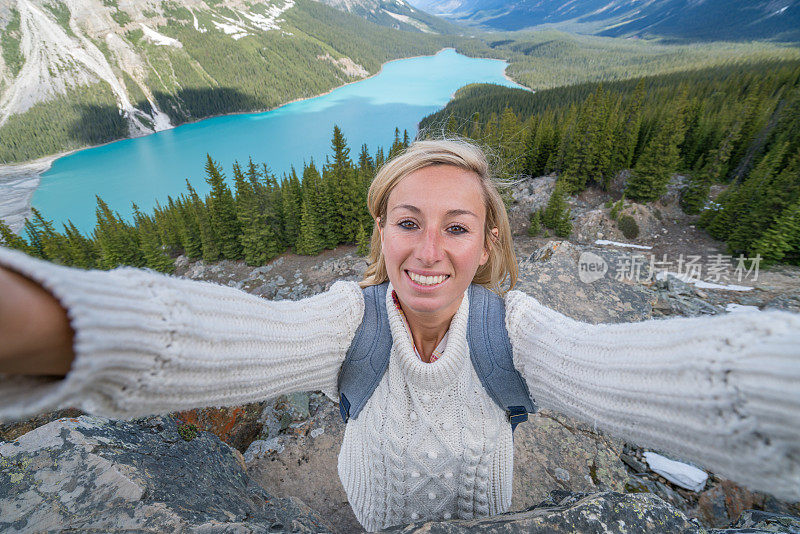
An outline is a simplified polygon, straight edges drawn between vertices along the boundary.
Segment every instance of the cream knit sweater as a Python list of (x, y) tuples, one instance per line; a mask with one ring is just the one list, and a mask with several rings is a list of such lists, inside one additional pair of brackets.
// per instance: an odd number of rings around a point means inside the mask
[[(800, 315), (777, 311), (736, 313), (721, 316), (591, 325), (567, 317), (514, 290), (506, 296), (507, 318), (516, 368), (522, 372), (538, 405), (587, 421), (623, 439), (691, 459), (720, 475), (787, 500), (800, 500)], [(336, 282), (328, 292), (303, 300), (272, 302), (224, 286), (175, 278), (144, 270), (85, 271), (57, 266), (0, 246), (0, 264), (39, 282), (63, 302), (75, 331), (75, 360), (68, 376), (60, 381), (0, 376), (0, 421), (26, 418), (44, 410), (73, 406), (95, 414), (124, 418), (202, 407), (241, 404), (295, 391), (321, 390), (337, 401), (337, 373), (363, 314), (363, 294), (354, 282)], [(470, 518), (500, 513), (510, 506), (513, 465), (511, 430), (501, 409), (489, 398), (472, 368), (465, 335), (469, 302), (465, 297), (451, 324), (447, 347), (441, 359), (428, 365), (418, 359), (389, 293), (387, 305), (394, 342), (389, 368), (359, 417), (348, 422), (339, 457), (339, 474), (357, 518), (368, 531), (425, 518)]]

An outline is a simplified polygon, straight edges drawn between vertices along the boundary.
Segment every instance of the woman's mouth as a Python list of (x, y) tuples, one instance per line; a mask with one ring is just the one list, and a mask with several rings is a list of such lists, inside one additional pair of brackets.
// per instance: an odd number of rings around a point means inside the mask
[(441, 284), (451, 276), (445, 274), (435, 275), (422, 275), (406, 270), (405, 272), (412, 282), (420, 286), (427, 287), (434, 287)]

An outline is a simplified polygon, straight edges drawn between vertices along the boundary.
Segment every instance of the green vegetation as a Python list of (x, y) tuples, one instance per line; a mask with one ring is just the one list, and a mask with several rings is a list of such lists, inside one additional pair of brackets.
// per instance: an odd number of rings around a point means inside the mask
[(800, 49), (792, 46), (762, 42), (733, 43), (729, 42), (714, 42), (699, 44), (673, 44), (653, 40), (612, 38), (571, 34), (553, 30), (532, 32), (491, 33), (493, 40), (488, 43), (496, 56), (511, 62), (507, 72), (513, 79), (526, 86), (537, 90), (592, 82), (622, 80), (654, 75), (768, 61), (800, 59)]
[(25, 113), (10, 116), (0, 130), (0, 163), (6, 163), (37, 158), (43, 155), (107, 142), (126, 136), (129, 129), (124, 118), (119, 114), (113, 93), (107, 83), (102, 82), (91, 86), (80, 86), (69, 90), (67, 94), (59, 96), (52, 100), (36, 104)]
[(24, 61), (20, 46), (21, 37), (20, 26), (20, 16), (18, 11), (12, 8), (10, 11), (10, 19), (7, 25), (0, 33), (0, 46), (2, 50), (3, 59), (5, 63), (11, 71), (12, 76), (16, 76), (22, 68)]
[(532, 237), (540, 234), (542, 230), (541, 210), (536, 210), (531, 212), (529, 216), (529, 226), (527, 230), (527, 234)]
[(555, 187), (541, 216), (541, 221), (544, 226), (553, 230), (557, 236), (565, 238), (569, 236), (572, 230), (572, 225), (570, 221), (570, 211), (565, 198), (566, 187), (563, 182), (557, 181)]
[(50, 3), (44, 3), (43, 6), (44, 7), (51, 12), (58, 23), (65, 31), (69, 36), (75, 37), (74, 33), (70, 27), (69, 23), (71, 16), (69, 8), (61, 1), (55, 1)]
[(177, 431), (181, 438), (188, 442), (194, 440), (198, 435), (199, 429), (195, 424), (189, 423), (182, 424), (178, 424)]
[(639, 228), (637, 223), (635, 219), (630, 215), (625, 214), (625, 215), (620, 216), (618, 222), (617, 220), (617, 225), (620, 230), (626, 239), (634, 239), (638, 237), (639, 233)]

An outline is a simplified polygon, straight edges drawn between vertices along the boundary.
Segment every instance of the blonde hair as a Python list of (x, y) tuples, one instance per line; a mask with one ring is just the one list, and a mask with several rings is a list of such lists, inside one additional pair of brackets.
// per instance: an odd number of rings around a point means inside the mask
[[(479, 180), (486, 210), (486, 217), (484, 229), (485, 245), (490, 254), (487, 262), (479, 267), (472, 282), (482, 285), (502, 296), (506, 292), (514, 287), (518, 278), (518, 269), (513, 247), (509, 221), (505, 206), (492, 177), (486, 155), (480, 147), (461, 139), (415, 141), (406, 149), (383, 165), (372, 182), (367, 195), (368, 210), (375, 221), (372, 233), (368, 267), (365, 272), (361, 287), (381, 284), (389, 279), (382, 251), (378, 220), (385, 224), (389, 196), (401, 179), (420, 169), (435, 165), (451, 165), (474, 173)], [(497, 235), (492, 232), (496, 227)], [(508, 288), (502, 287), (507, 282)]]

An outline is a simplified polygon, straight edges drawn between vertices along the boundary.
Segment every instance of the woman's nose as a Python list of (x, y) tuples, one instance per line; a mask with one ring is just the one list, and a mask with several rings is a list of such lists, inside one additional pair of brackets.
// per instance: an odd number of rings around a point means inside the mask
[(441, 235), (437, 230), (430, 229), (422, 233), (420, 241), (417, 247), (417, 255), (419, 260), (427, 264), (432, 264), (443, 258), (443, 244)]

